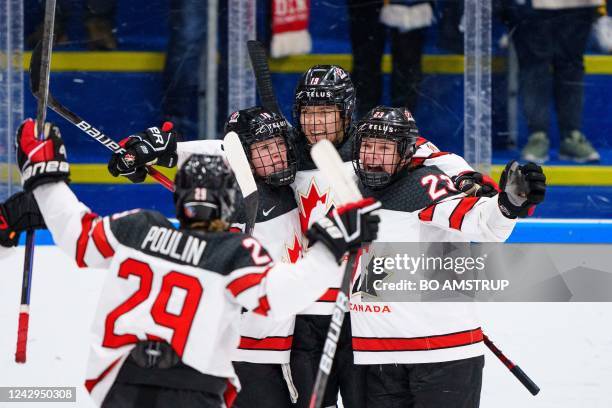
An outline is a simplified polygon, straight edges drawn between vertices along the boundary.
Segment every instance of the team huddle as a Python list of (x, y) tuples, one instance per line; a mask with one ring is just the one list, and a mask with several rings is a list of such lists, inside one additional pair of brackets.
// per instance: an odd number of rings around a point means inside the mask
[[(46, 125), (44, 141), (37, 138), (33, 120), (26, 120), (18, 130), (16, 146), (24, 190), (0, 205), (0, 245), (15, 246), (23, 230), (49, 228), (56, 244), (82, 267), (104, 268), (108, 273), (95, 316), (85, 386), (97, 405), (105, 407), (308, 407), (348, 254), (374, 242), (503, 242), (510, 236), (518, 217), (525, 217), (544, 199), (546, 184), (542, 168), (532, 163), (507, 165), (498, 184), (471, 168), (461, 156), (441, 151), (421, 135), (412, 114), (404, 108), (377, 106), (360, 119), (352, 118), (357, 98), (349, 74), (339, 66), (319, 65), (307, 70), (296, 87), (291, 126), (282, 116), (257, 105), (232, 113), (225, 124), (225, 133), (237, 132), (256, 180), (260, 203), (252, 232), (246, 230), (248, 217), (244, 200), (225, 157), (222, 140), (178, 142), (171, 123), (148, 129), (123, 140), (124, 153), (112, 155), (108, 167), (113, 176), (124, 176), (136, 183), (146, 179), (146, 164), (177, 168), (174, 197), (178, 228), (160, 213), (139, 209), (101, 218), (80, 202), (68, 186), (69, 172), (66, 151), (57, 126)], [(343, 407), (478, 408), (484, 362), (483, 331), (471, 303), (428, 303), (398, 302), (376, 303), (376, 310), (363, 301), (359, 258), (351, 276), (350, 308), (340, 332), (322, 406), (335, 407), (341, 395)], [(335, 175), (323, 174), (312, 161), (311, 148), (323, 139), (333, 142), (344, 162), (343, 170), (357, 182), (364, 199), (344, 205), (327, 180)]]

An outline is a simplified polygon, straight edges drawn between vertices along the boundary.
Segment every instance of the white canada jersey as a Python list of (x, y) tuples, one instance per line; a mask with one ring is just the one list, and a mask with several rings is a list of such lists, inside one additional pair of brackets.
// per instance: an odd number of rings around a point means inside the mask
[[(334, 194), (327, 181), (328, 176), (321, 173), (302, 149), (302, 157), (300, 161), (300, 168), (292, 185), (298, 206), (301, 226), (304, 235), (312, 223), (325, 216), (336, 202)], [(417, 149), (412, 160), (412, 165), (436, 166), (450, 177), (461, 174), (474, 171), (462, 157), (454, 154), (440, 151), (434, 144), (423, 138), (419, 137), (416, 143)], [(315, 303), (300, 314), (328, 315), (332, 312), (341, 281), (337, 285), (331, 288)], [(357, 177), (355, 173), (351, 159), (351, 148), (352, 142), (350, 139), (340, 147), (339, 152), (344, 162), (344, 171), (357, 182)]]
[[(262, 182), (258, 182), (259, 206), (252, 235), (264, 245), (272, 259), (276, 262), (295, 263), (302, 255), (302, 234), (300, 228), (297, 206), (295, 202), (292, 190), (287, 186), (279, 187), (272, 187)], [(255, 363), (276, 364), (289, 364), (295, 321), (294, 315), (283, 321), (277, 321), (253, 312), (244, 312), (240, 324), (240, 343), (232, 360)], [(232, 227), (242, 231), (245, 225), (244, 213), (242, 203), (238, 205)]]
[[(472, 303), (362, 302), (362, 295), (369, 292), (360, 275), (353, 281), (351, 301), (352, 342), (356, 364), (403, 364), (440, 362), (474, 357), (483, 354), (481, 327)], [(363, 191), (364, 196), (372, 196), (381, 201), (382, 207), (377, 212), (381, 219), (377, 242), (449, 242), (472, 241), (487, 242), (504, 241), (511, 233), (516, 221), (504, 217), (498, 208), (497, 197), (467, 197), (463, 194), (456, 194), (450, 178), (435, 167), (420, 167), (412, 170), (383, 191)]]
[(430, 141), (422, 137), (418, 137), (415, 145), (417, 148), (411, 160), (411, 165), (414, 166), (420, 165), (429, 166), (435, 166), (451, 178), (462, 174), (474, 172), (475, 170), (460, 156), (453, 153), (441, 151)]
[(65, 183), (59, 182), (36, 187), (34, 194), (46, 223), (56, 243), (82, 267), (106, 268), (108, 276), (102, 292), (93, 328), (91, 349), (85, 385), (96, 403), (101, 404), (129, 353), (137, 342), (151, 339), (168, 342), (184, 363), (204, 374), (227, 379), (238, 389), (239, 385), (231, 363), (231, 357), (239, 343), (238, 326), (242, 307), (276, 319), (285, 319), (301, 310), (321, 295), (330, 284), (338, 279), (342, 273), (334, 258), (324, 246), (317, 244), (311, 249), (312, 255), (293, 264), (273, 264), (270, 256), (257, 240), (249, 235), (232, 232), (209, 233), (177, 229), (158, 212), (136, 210), (100, 219), (79, 201)]
[[(304, 159), (301, 164), (301, 169), (297, 171), (294, 183), (290, 186), (293, 190), (299, 211), (299, 219), (302, 232), (305, 235), (309, 227), (314, 223), (326, 215), (332, 207), (337, 206), (338, 201), (335, 197), (335, 193), (330, 188), (328, 181), (328, 175), (324, 175), (315, 166)], [(329, 288), (325, 294), (309, 307), (300, 313), (307, 315), (331, 315), (341, 283), (341, 278), (336, 283), (336, 284)], [(348, 175), (356, 180), (356, 176), (353, 169), (351, 161), (345, 161), (343, 169)], [(305, 248), (307, 247), (306, 238), (305, 241)]]
[[(297, 206), (293, 197), (292, 190), (288, 187), (273, 188), (262, 182), (258, 183), (259, 207), (253, 234), (265, 247), (274, 261), (294, 263), (302, 257), (302, 234), (300, 230)], [(293, 316), (283, 321), (276, 321), (252, 312), (244, 312), (242, 316), (239, 329), (240, 333), (240, 343), (233, 357), (233, 361), (244, 361), (254, 363), (279, 364), (288, 363), (293, 337), (295, 319)], [(179, 164), (183, 162), (192, 154), (216, 154), (225, 155), (221, 139), (178, 143)], [(243, 201), (239, 199), (232, 226), (235, 231), (243, 231), (245, 223), (244, 216)]]

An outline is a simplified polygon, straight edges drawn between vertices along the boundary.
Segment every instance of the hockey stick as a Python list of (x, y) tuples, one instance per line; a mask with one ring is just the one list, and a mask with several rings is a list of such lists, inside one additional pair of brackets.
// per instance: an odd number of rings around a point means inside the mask
[[(337, 296), (320, 362), (315, 382), (310, 399), (309, 408), (321, 408), (335, 353), (340, 333), (346, 313), (349, 309), (349, 295), (351, 275), (357, 260), (358, 251), (350, 251), (340, 289)], [(361, 200), (362, 196), (356, 184), (346, 173), (342, 160), (333, 144), (327, 140), (322, 140), (312, 147), (311, 154), (314, 162), (321, 173), (327, 175), (330, 188), (334, 193), (339, 205)]]
[(504, 355), (502, 351), (498, 348), (495, 345), (487, 336), (483, 334), (483, 339), (485, 344), (490, 350), (509, 370), (528, 390), (531, 394), (535, 396), (539, 393), (540, 389), (530, 377), (517, 365), (516, 365)]
[(270, 70), (268, 64), (268, 57), (265, 48), (261, 42), (253, 40), (247, 41), (247, 47), (251, 63), (255, 76), (257, 88), (262, 106), (267, 109), (282, 116), (280, 108), (272, 86)]
[[(44, 139), (44, 126), (46, 115), (49, 88), (50, 70), (50, 63), (53, 40), (54, 21), (55, 17), (56, 0), (46, 0), (44, 21), (43, 35), (40, 46), (40, 62), (35, 72), (30, 71), (30, 75), (36, 75), (39, 79), (36, 88), (36, 94), (38, 95), (36, 125), (38, 139)], [(28, 230), (26, 234), (26, 241), (19, 316), (15, 360), (18, 363), (26, 363), (27, 340), (29, 325), (29, 310), (35, 241), (35, 230)]]
[[(52, 94), (48, 91), (48, 104), (50, 108), (89, 136), (105, 146), (114, 153), (120, 154), (125, 152), (125, 149), (116, 142), (64, 106), (54, 98)], [(37, 74), (37, 68), (41, 66), (42, 62), (42, 48), (40, 42), (34, 50), (31, 57), (30, 66), (30, 85), (33, 95), (40, 100), (41, 96), (38, 91), (41, 80), (41, 76)], [(170, 191), (174, 191), (174, 183), (166, 176), (151, 166), (146, 166), (148, 174)]]
[(224, 138), (223, 143), (223, 150), (225, 151), (226, 157), (233, 171), (243, 196), (246, 216), (245, 229), (245, 233), (252, 234), (255, 224), (258, 207), (258, 203), (259, 197), (257, 187), (252, 172), (250, 164), (247, 158), (242, 144), (237, 133), (233, 132), (229, 132)]

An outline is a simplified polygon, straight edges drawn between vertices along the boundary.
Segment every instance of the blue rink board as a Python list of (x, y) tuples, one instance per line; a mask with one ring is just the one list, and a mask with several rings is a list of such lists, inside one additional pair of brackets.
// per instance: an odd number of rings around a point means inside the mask
[[(557, 221), (553, 220), (531, 221), (525, 222), (519, 222), (515, 228), (511, 236), (507, 242), (516, 243), (581, 243), (588, 244), (603, 243), (612, 244), (612, 222), (607, 220), (599, 222), (594, 220), (570, 222), (563, 220)], [(45, 231), (38, 231), (36, 235), (36, 245), (54, 245), (49, 232)], [(25, 241), (25, 234), (21, 234), (20, 245), (24, 245)]]

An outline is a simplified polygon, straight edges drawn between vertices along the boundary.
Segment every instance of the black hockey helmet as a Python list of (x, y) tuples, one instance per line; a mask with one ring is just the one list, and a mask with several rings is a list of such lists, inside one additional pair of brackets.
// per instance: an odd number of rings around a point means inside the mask
[(174, 198), (177, 218), (183, 227), (187, 227), (194, 223), (217, 220), (228, 221), (233, 212), (236, 192), (236, 182), (233, 173), (222, 157), (218, 155), (193, 154), (185, 161), (176, 174)]
[[(289, 185), (294, 181), (297, 169), (295, 149), (289, 136), (289, 126), (284, 117), (259, 106), (237, 111), (231, 114), (225, 124), (224, 131), (226, 133), (233, 131), (237, 133), (241, 141), (246, 154), (250, 161), (255, 177), (259, 178), (269, 185), (276, 186)], [(284, 146), (279, 145), (277, 141), (274, 146), (268, 146), (268, 158), (272, 159), (271, 155), (279, 154), (276, 160), (281, 159), (282, 169), (270, 173), (265, 176), (257, 175), (256, 169), (266, 167), (261, 161), (266, 159), (262, 154), (261, 150), (252, 151), (251, 146), (256, 143), (279, 138), (284, 141)], [(286, 151), (286, 157), (280, 154)]]
[(344, 135), (335, 139), (336, 143), (340, 143), (343, 137), (347, 137), (352, 122), (352, 118), (355, 106), (355, 88), (348, 72), (339, 66), (335, 65), (316, 65), (304, 73), (296, 87), (293, 108), (293, 119), (296, 129), (301, 137), (305, 137), (300, 120), (301, 111), (304, 106), (315, 106), (336, 105), (340, 112), (340, 119), (343, 123), (341, 129)]
[[(393, 181), (399, 172), (408, 166), (410, 160), (416, 149), (416, 143), (419, 132), (414, 119), (408, 109), (377, 106), (370, 111), (357, 123), (353, 143), (353, 162), (354, 168), (362, 183), (371, 188), (383, 188)], [(386, 141), (392, 141), (395, 145), (389, 145)]]

